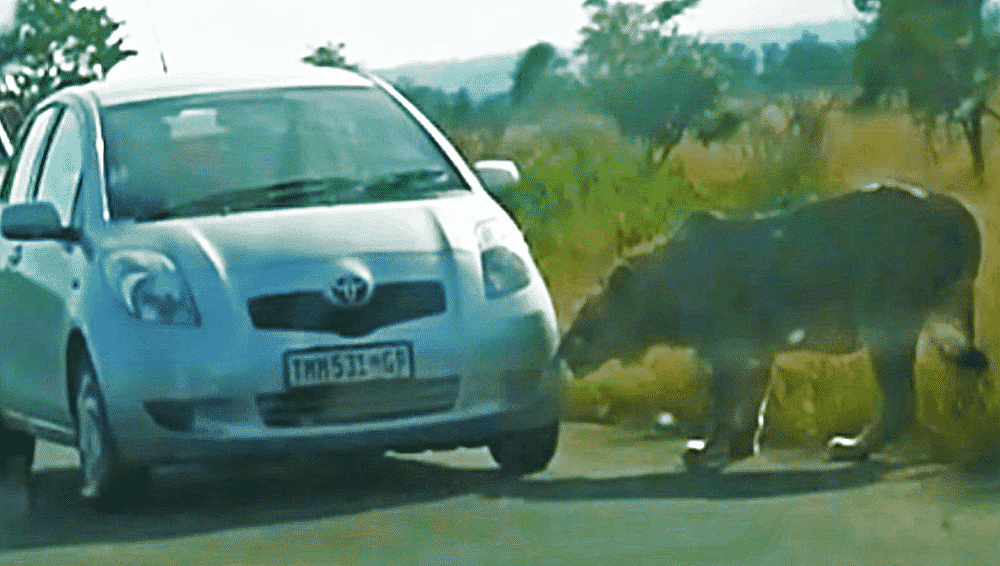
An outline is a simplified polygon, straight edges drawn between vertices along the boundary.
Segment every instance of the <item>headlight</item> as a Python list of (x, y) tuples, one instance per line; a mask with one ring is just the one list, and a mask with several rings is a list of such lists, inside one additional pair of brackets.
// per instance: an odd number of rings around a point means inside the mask
[(104, 261), (104, 271), (106, 279), (125, 309), (136, 319), (152, 323), (171, 325), (196, 326), (200, 325), (200, 316), (194, 302), (191, 292), (182, 275), (173, 262), (163, 254), (147, 250), (123, 250), (112, 254)]
[(530, 282), (530, 276), (527, 266), (521, 257), (507, 245), (514, 242), (512, 236), (508, 233), (510, 229), (504, 229), (498, 220), (494, 219), (478, 223), (476, 233), (480, 251), (485, 293), (487, 298), (494, 299), (508, 295), (526, 287)]

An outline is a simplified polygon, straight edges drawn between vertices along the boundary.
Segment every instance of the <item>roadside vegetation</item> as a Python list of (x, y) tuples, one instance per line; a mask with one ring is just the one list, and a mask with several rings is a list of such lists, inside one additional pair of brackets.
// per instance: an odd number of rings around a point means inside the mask
[(117, 31), (124, 22), (112, 19), (106, 8), (76, 6), (76, 0), (17, 0), (13, 10), (14, 20), (8, 27), (0, 30), (0, 71), (4, 75), (0, 85), (0, 119), (7, 130), (13, 133), (19, 127), (21, 118), (37, 103), (50, 94), (61, 88), (103, 79), (114, 66), (138, 52), (123, 47), (124, 40)]
[[(554, 298), (561, 325), (568, 325), (580, 304), (620, 257), (660, 242), (693, 209), (720, 209), (738, 214), (791, 207), (806, 199), (885, 178), (908, 180), (961, 195), (975, 205), (983, 222), (984, 262), (979, 284), (977, 338), (996, 368), (999, 361), (1000, 314), (997, 221), (1000, 217), (1000, 156), (998, 80), (1000, 73), (1000, 14), (977, 0), (854, 1), (864, 15), (857, 44), (829, 44), (808, 33), (788, 45), (713, 44), (678, 33), (673, 19), (698, 0), (672, 0), (653, 5), (587, 0), (579, 7), (591, 17), (574, 52), (563, 53), (544, 42), (527, 48), (512, 73), (512, 90), (478, 101), (466, 91), (447, 92), (400, 78), (395, 86), (435, 120), (470, 160), (497, 158), (516, 160), (523, 173), (522, 182), (498, 197), (520, 223)], [(103, 78), (114, 65), (133, 54), (115, 35), (120, 24), (103, 9), (75, 8), (72, 0), (18, 0), (15, 27), (0, 35), (1, 118), (8, 129), (43, 96), (61, 87)], [(876, 405), (866, 354), (833, 358), (802, 353), (784, 357), (775, 369), (766, 436), (772, 442), (819, 442), (834, 434), (857, 434)], [(642, 365), (624, 368), (611, 364), (570, 384), (567, 418), (647, 424), (662, 411), (685, 423), (695, 423), (704, 413), (704, 383), (689, 352), (654, 347)], [(992, 375), (982, 380), (957, 373), (928, 348), (921, 348), (917, 382), (919, 436), (934, 458), (995, 465), (1000, 454), (1000, 397)], [(344, 45), (330, 42), (302, 59), (317, 66), (355, 68), (341, 54)]]
[[(575, 52), (563, 54), (543, 43), (527, 49), (514, 72), (512, 91), (475, 102), (463, 91), (449, 93), (400, 81), (399, 88), (437, 121), (470, 159), (503, 158), (516, 160), (523, 172), (523, 182), (500, 198), (520, 222), (553, 295), (561, 324), (568, 325), (580, 305), (618, 258), (661, 241), (691, 209), (719, 209), (738, 214), (792, 207), (804, 200), (889, 177), (959, 194), (975, 205), (984, 223), (985, 258), (979, 287), (978, 340), (995, 365), (1000, 362), (995, 344), (1000, 267), (994, 263), (1000, 180), (992, 166), (1000, 161), (997, 131), (998, 16), (979, 1), (957, 2), (949, 9), (936, 2), (860, 2), (868, 23), (860, 23), (858, 44), (826, 44), (810, 33), (785, 46), (715, 45), (678, 34), (670, 20), (695, 2), (678, 0), (653, 6), (588, 0), (582, 6), (592, 17)], [(834, 434), (858, 434), (877, 405), (867, 353), (838, 357), (801, 353), (782, 357), (775, 369), (764, 440), (774, 443), (821, 443)], [(647, 425), (663, 411), (671, 414), (686, 434), (705, 412), (704, 381), (690, 352), (654, 347), (641, 365), (624, 368), (614, 362), (570, 384), (567, 418)], [(917, 377), (918, 425), (912, 436), (919, 451), (931, 458), (994, 466), (1000, 453), (1000, 400), (992, 378), (960, 375), (922, 342)]]

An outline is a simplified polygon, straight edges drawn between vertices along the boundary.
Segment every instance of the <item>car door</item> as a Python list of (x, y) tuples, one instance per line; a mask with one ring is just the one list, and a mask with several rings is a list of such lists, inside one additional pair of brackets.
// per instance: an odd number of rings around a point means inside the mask
[[(27, 388), (23, 378), (24, 356), (22, 350), (26, 344), (31, 344), (34, 322), (23, 318), (27, 307), (19, 302), (25, 282), (19, 268), (23, 255), (23, 242), (0, 238), (0, 330), (0, 404), (7, 413), (22, 418), (31, 412), (29, 400), (24, 394)], [(49, 107), (36, 115), (27, 128), (19, 148), (11, 162), (11, 167), (0, 190), (0, 206), (7, 206), (26, 202), (37, 186), (40, 168), (53, 126), (61, 109), (56, 107)]]
[[(66, 354), (68, 337), (73, 324), (71, 310), (80, 289), (80, 279), (88, 261), (81, 246), (59, 241), (23, 241), (20, 261), (9, 268), (20, 276), (20, 284), (14, 287), (10, 301), (21, 306), (23, 340), (18, 349), (19, 356), (11, 362), (14, 375), (20, 375), (19, 395), (25, 398), (32, 417), (51, 424), (67, 426), (71, 424), (67, 394)], [(73, 109), (65, 109), (61, 114), (44, 157), (34, 194), (29, 196), (28, 201), (49, 202), (55, 206), (64, 227), (73, 226), (74, 208), (83, 173), (83, 122)]]

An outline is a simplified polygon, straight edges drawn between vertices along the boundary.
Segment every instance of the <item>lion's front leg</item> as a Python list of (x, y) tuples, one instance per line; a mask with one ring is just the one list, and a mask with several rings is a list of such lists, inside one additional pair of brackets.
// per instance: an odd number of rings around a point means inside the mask
[(771, 358), (749, 356), (734, 368), (720, 367), (712, 380), (713, 415), (709, 422), (704, 441), (691, 440), (684, 455), (684, 463), (689, 472), (700, 474), (718, 473), (732, 461), (747, 458), (757, 453), (757, 433), (761, 424), (764, 402), (770, 382)]

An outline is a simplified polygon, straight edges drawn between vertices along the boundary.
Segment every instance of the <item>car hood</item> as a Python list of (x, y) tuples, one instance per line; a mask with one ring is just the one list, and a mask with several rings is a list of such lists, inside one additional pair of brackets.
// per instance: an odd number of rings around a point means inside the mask
[(110, 243), (110, 247), (147, 247), (174, 256), (189, 270), (206, 259), (223, 280), (259, 279), (329, 262), (333, 258), (350, 256), (373, 258), (387, 254), (402, 255), (453, 253), (458, 251), (479, 252), (474, 228), (478, 221), (493, 218), (509, 219), (493, 201), (478, 194), (458, 197), (417, 201), (247, 212), (175, 219), (126, 225)]
[(422, 205), (403, 207), (375, 207), (368, 205), (313, 208), (189, 218), (178, 222), (179, 226), (202, 246), (216, 248), (230, 263), (258, 257), (274, 261), (286, 256), (299, 257), (343, 252), (358, 253), (387, 252), (439, 252), (451, 246), (443, 227), (447, 220), (441, 217), (447, 213), (434, 206)]

